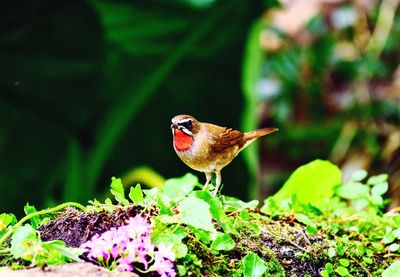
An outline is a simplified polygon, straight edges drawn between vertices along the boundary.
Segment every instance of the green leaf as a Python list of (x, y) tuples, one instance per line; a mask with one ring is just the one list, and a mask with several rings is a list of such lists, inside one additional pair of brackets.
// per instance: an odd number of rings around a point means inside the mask
[(371, 195), (378, 195), (380, 196), (384, 194), (388, 191), (388, 182), (383, 182), (373, 185), (373, 186), (371, 190)]
[(380, 251), (384, 249), (384, 245), (380, 243), (374, 242), (371, 243), (373, 247), (376, 251)]
[(171, 205), (170, 201), (166, 200), (164, 196), (160, 194), (157, 200), (157, 206), (161, 215), (165, 214), (166, 215), (172, 215), (172, 213), (170, 205)]
[(198, 180), (196, 176), (192, 174), (188, 173), (183, 176), (184, 177), (168, 179), (165, 184), (161, 189), (161, 191), (172, 199), (178, 200), (184, 197), (192, 191), (197, 184), (198, 186)]
[(210, 211), (213, 218), (219, 223), (226, 233), (231, 233), (235, 235), (237, 235), (237, 231), (233, 225), (228, 217), (227, 217), (223, 207), (223, 205), (220, 199), (212, 196), (209, 192), (205, 191), (194, 191), (193, 195), (203, 200), (209, 204), (210, 206)]
[(64, 241), (58, 240), (55, 240), (51, 241), (43, 242), (43, 248), (44, 248), (49, 251), (49, 255), (48, 257), (49, 259), (52, 255), (56, 256), (59, 255), (61, 259), (57, 260), (51, 261), (46, 261), (46, 264), (50, 265), (55, 264), (65, 263), (67, 261), (81, 262), (82, 260), (78, 257), (86, 251), (83, 249), (77, 248), (67, 247)]
[(29, 261), (33, 259), (33, 253), (29, 253), (37, 243), (39, 239), (36, 231), (31, 225), (27, 224), (18, 228), (15, 230), (11, 240), (11, 246), (10, 250), (15, 259), (22, 258)]
[(381, 184), (379, 183), (384, 183), (386, 182), (388, 178), (388, 174), (378, 174), (380, 175), (372, 176), (368, 179), (367, 184), (372, 185)]
[(112, 177), (111, 188), (111, 192), (114, 196), (116, 201), (120, 204), (124, 205), (125, 206), (129, 205), (129, 201), (125, 198), (124, 189), (121, 179), (119, 178)]
[[(35, 216), (30, 219), (30, 222), (33, 228), (36, 229), (41, 225), (41, 220), (39, 216)], [(37, 212), (36, 208), (33, 206), (29, 205), (29, 203), (27, 203), (24, 207), (24, 211), (26, 215), (28, 215)]]
[(201, 229), (212, 232), (216, 232), (216, 231), (212, 223), (212, 219), (210, 211), (210, 205), (203, 200), (193, 196), (192, 196), (183, 200), (179, 205), (179, 216), (183, 223)]
[(395, 228), (397, 229), (393, 230), (393, 233), (396, 238), (400, 239), (400, 228)]
[(254, 200), (247, 202), (245, 202), (241, 200), (234, 197), (230, 197), (224, 196), (223, 198), (224, 208), (225, 212), (231, 212), (240, 211), (246, 209), (254, 209), (258, 206), (259, 202), (258, 200)]
[(278, 203), (292, 199), (292, 195), (296, 195), (298, 203), (311, 203), (317, 206), (333, 196), (335, 187), (340, 183), (342, 174), (339, 168), (328, 161), (316, 160), (296, 169), (280, 190), (273, 196), (274, 200)]
[(250, 216), (248, 212), (244, 210), (241, 210), (239, 214), (242, 219), (246, 221), (248, 221), (250, 218)]
[(400, 260), (398, 260), (393, 263), (387, 268), (383, 271), (382, 276), (383, 277), (396, 277), (400, 275)]
[(383, 205), (383, 200), (382, 196), (374, 194), (372, 194), (371, 197), (371, 202), (376, 205), (380, 206)]
[(309, 203), (305, 203), (307, 204), (302, 204), (301, 206), (304, 211), (304, 212), (308, 213), (312, 213), (316, 215), (317, 216), (319, 216), (323, 214), (323, 213), (320, 209)]
[(222, 233), (218, 233), (217, 236), (213, 242), (212, 241), (211, 248), (212, 250), (221, 251), (221, 250), (228, 251), (233, 249), (236, 245), (235, 241), (232, 238), (229, 234)]
[(372, 259), (367, 257), (363, 257), (363, 261), (368, 264), (373, 264), (373, 260)]
[(334, 258), (332, 257), (336, 256), (336, 252), (335, 248), (331, 247), (329, 248), (328, 249), (328, 255), (330, 258)]
[(400, 227), (400, 215), (395, 215), (391, 217), (393, 218), (392, 219), (395, 225), (399, 227)]
[(361, 181), (365, 178), (366, 178), (368, 174), (366, 170), (362, 169), (356, 171), (352, 174), (351, 178), (352, 180), (357, 182)]
[(313, 223), (313, 221), (308, 216), (301, 213), (296, 213), (295, 216), (296, 219), (300, 222), (306, 225), (312, 225)]
[(389, 245), (388, 250), (390, 252), (396, 252), (399, 248), (400, 247), (399, 244), (395, 243), (393, 243)]
[(336, 193), (339, 196), (343, 198), (353, 200), (351, 199), (356, 199), (369, 197), (369, 189), (367, 186), (357, 182), (349, 182), (342, 185), (337, 188)]
[(347, 267), (351, 264), (350, 263), (348, 259), (342, 259), (344, 258), (340, 259), (339, 258), (339, 262), (342, 266)]
[(141, 185), (139, 184), (137, 184), (134, 188), (133, 185), (130, 189), (129, 195), (128, 195), (129, 197), (135, 205), (139, 205), (143, 203), (144, 201), (143, 193), (141, 189)]
[(392, 231), (387, 231), (383, 238), (383, 242), (386, 244), (389, 244), (393, 242), (396, 238), (396, 237)]
[(341, 276), (345, 276), (349, 275), (349, 273), (347, 269), (348, 268), (342, 267), (344, 266), (340, 266), (336, 268), (336, 272)]
[(307, 225), (306, 227), (306, 231), (308, 234), (315, 235), (318, 233), (318, 230), (315, 224), (311, 224), (313, 225)]
[(212, 241), (212, 237), (210, 232), (205, 230), (192, 227), (190, 227), (190, 231), (195, 234), (196, 238), (200, 240), (202, 242), (206, 244), (208, 244)]
[(329, 273), (333, 273), (334, 271), (333, 264), (328, 262), (325, 266), (326, 271)]
[(242, 261), (244, 269), (244, 276), (247, 277), (257, 277), (261, 276), (266, 272), (267, 268), (265, 261), (261, 259), (258, 255), (253, 252), (250, 252), (244, 257)]
[(329, 273), (325, 270), (323, 270), (320, 272), (320, 276), (325, 277), (329, 277)]
[(5, 230), (9, 224), (10, 225), (15, 219), (15, 216), (13, 214), (9, 214), (4, 213), (0, 214), (0, 237), (1, 235), (3, 230)]
[(187, 245), (182, 242), (182, 238), (179, 235), (171, 233), (161, 236), (159, 236), (155, 242), (155, 244), (159, 244), (162, 243), (166, 245), (167, 246), (172, 245), (172, 250), (174, 251), (176, 258), (183, 258), (187, 255), (188, 251)]

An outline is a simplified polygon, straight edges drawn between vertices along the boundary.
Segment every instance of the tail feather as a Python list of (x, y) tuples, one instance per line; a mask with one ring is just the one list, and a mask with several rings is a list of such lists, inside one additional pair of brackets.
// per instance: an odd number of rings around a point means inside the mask
[(276, 128), (270, 127), (272, 128), (265, 128), (252, 131), (244, 133), (244, 139), (248, 141), (249, 140), (253, 140), (259, 137), (267, 135), (275, 132), (279, 130)]

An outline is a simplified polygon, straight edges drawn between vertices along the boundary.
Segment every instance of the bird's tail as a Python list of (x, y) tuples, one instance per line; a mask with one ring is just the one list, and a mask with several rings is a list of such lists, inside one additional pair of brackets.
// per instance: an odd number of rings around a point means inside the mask
[(270, 127), (272, 128), (265, 128), (252, 131), (244, 133), (244, 139), (248, 141), (253, 140), (259, 137), (267, 135), (275, 132), (279, 130), (276, 128)]

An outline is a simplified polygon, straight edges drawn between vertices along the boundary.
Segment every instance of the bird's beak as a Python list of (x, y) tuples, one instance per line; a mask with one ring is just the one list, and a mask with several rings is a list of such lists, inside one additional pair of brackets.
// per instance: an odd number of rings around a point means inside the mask
[(178, 127), (178, 125), (176, 124), (171, 124), (170, 127), (172, 129), (177, 129)]

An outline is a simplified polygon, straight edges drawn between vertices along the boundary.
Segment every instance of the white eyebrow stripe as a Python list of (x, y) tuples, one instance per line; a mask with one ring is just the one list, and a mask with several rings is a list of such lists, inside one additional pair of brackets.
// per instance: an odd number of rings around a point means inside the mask
[(178, 123), (182, 123), (180, 124), (192, 121), (192, 119), (188, 118), (187, 119), (183, 119), (177, 122)]

